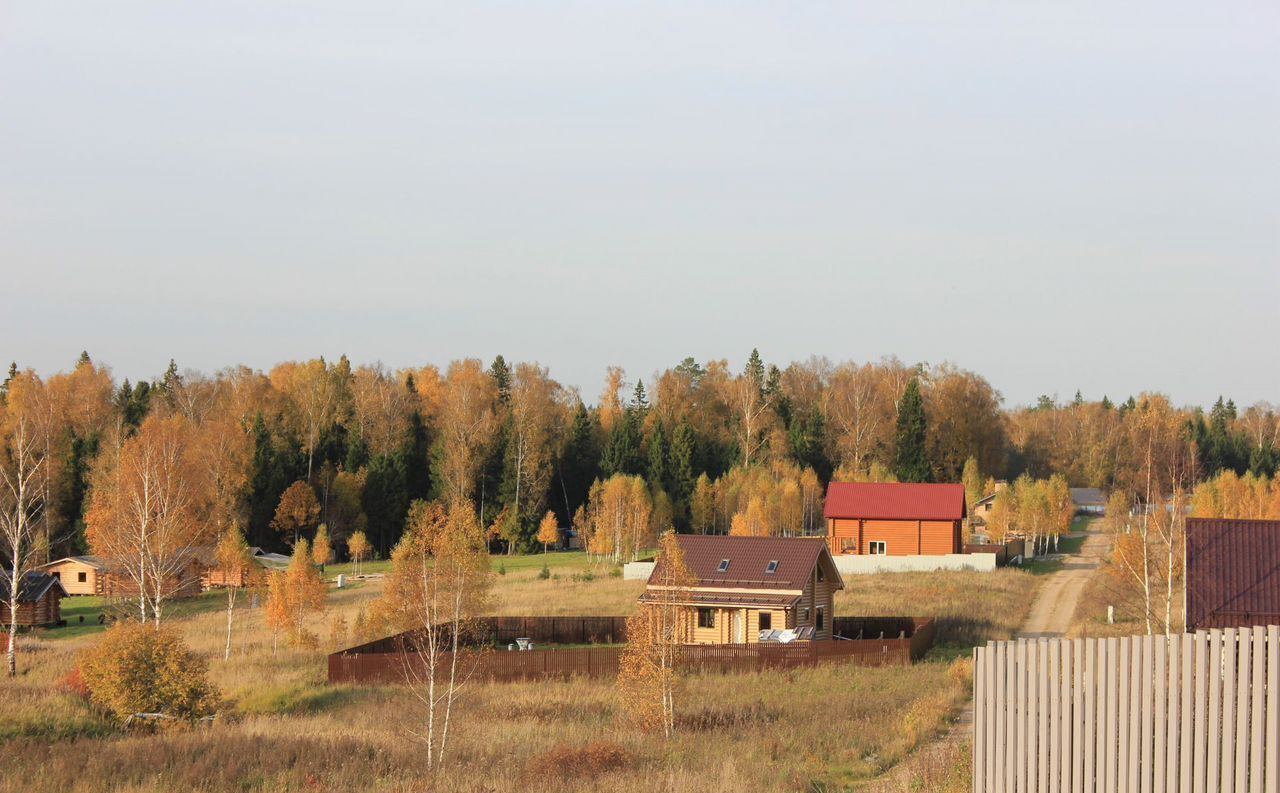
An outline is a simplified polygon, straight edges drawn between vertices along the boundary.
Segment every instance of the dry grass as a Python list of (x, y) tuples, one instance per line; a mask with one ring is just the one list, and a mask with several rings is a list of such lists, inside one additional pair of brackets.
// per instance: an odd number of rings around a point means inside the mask
[[(211, 727), (151, 735), (121, 732), (77, 697), (59, 690), (58, 683), (73, 667), (76, 652), (97, 640), (91, 633), (60, 640), (24, 638), (21, 676), (0, 684), (0, 738), (7, 760), (0, 791), (205, 791), (424, 790), (495, 791), (560, 790), (711, 791), (748, 788), (807, 791), (843, 789), (876, 778), (941, 731), (969, 694), (963, 671), (943, 659), (904, 668), (874, 669), (838, 666), (750, 675), (697, 677), (686, 681), (679, 702), (681, 739), (670, 743), (617, 726), (616, 699), (608, 681), (585, 680), (475, 685), (467, 694), (451, 740), (449, 770), (432, 780), (412, 735), (422, 718), (401, 689), (324, 685), (324, 651), (275, 647), (260, 610), (240, 612), (233, 658), (223, 662), (224, 616), (217, 612), (195, 613), (175, 621), (195, 650), (210, 657), (210, 676), (228, 699), (227, 715)], [(838, 614), (900, 614), (904, 612), (941, 617), (950, 640), (1012, 630), (1030, 600), (1033, 577), (1013, 571), (989, 575), (958, 573), (853, 577), (837, 602)], [(626, 614), (644, 584), (611, 576), (605, 567), (590, 581), (568, 575), (586, 569), (574, 560), (570, 569), (551, 568), (560, 580), (537, 578), (539, 566), (516, 568), (497, 578), (497, 612), (511, 614)], [(314, 619), (310, 628), (325, 639), (335, 611), (349, 623), (378, 596), (381, 584), (376, 578), (330, 592), (330, 613)]]

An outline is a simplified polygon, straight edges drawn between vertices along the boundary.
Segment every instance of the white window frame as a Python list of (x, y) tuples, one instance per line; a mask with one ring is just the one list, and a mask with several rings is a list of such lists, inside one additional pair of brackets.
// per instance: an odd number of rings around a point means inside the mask
[(882, 540), (878, 541), (868, 541), (868, 555), (887, 555), (887, 542)]

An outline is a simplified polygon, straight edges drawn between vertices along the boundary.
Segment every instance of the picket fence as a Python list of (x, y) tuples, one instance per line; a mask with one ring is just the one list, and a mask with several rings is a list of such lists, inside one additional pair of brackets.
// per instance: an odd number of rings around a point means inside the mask
[(1191, 634), (1095, 639), (1032, 639), (990, 643), (975, 650), (974, 691), (973, 790), (982, 793), (1280, 793), (1280, 626), (1202, 631)]

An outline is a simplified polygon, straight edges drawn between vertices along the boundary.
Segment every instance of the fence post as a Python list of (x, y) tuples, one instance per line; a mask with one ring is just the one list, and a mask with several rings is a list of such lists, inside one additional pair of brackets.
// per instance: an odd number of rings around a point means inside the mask
[(1262, 793), (1264, 782), (1263, 776), (1264, 742), (1264, 690), (1266, 655), (1265, 650), (1265, 628), (1255, 626), (1251, 631), (1252, 663), (1250, 753), (1249, 793)]
[(1238, 631), (1233, 627), (1223, 631), (1222, 667), (1223, 671), (1223, 692), (1220, 744), (1212, 749), (1221, 754), (1221, 767), (1220, 771), (1221, 789), (1232, 790), (1235, 778), (1234, 762), (1235, 748), (1234, 736), (1236, 691), (1236, 639)]
[(972, 790), (976, 793), (984, 793), (986, 784), (985, 776), (987, 747), (986, 742), (986, 715), (985, 702), (989, 695), (987, 684), (985, 663), (987, 659), (986, 648), (975, 647), (973, 651), (973, 682), (974, 688), (973, 705), (973, 749)]
[(1208, 713), (1205, 776), (1205, 784), (1209, 790), (1215, 793), (1220, 789), (1220, 733), (1222, 678), (1222, 631), (1218, 629), (1209, 631), (1208, 690)]
[(1267, 776), (1265, 784), (1267, 793), (1280, 793), (1280, 625), (1267, 627), (1268, 696), (1267, 735)]

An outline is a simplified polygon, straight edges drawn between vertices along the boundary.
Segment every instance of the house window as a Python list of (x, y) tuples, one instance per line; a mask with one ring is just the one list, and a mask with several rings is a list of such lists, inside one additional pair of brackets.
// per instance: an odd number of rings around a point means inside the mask
[(771, 560), (767, 565), (765, 572), (767, 574), (775, 574), (779, 564), (778, 560)]
[(727, 571), (729, 567), (730, 563), (730, 559), (722, 559), (719, 564), (717, 570), (718, 572), (723, 573)]
[(868, 553), (875, 555), (883, 555), (887, 554), (887, 543), (884, 541), (870, 541), (868, 545)]
[(78, 572), (77, 579), (79, 583), (87, 583), (87, 572)]
[(825, 607), (820, 606), (816, 608), (816, 622), (815, 629), (819, 631), (823, 630), (825, 625)]
[(698, 608), (698, 628), (715, 628), (715, 610), (711, 608)]
[(802, 625), (809, 622), (810, 614), (810, 609), (807, 607), (801, 607), (799, 611), (799, 618), (798, 622)]
[(847, 554), (852, 553), (856, 553), (858, 542), (856, 538), (844, 538), (841, 542), (841, 553)]
[(816, 570), (816, 580), (819, 582), (824, 582), (826, 581), (824, 568), (820, 564)]
[(759, 630), (771, 630), (771, 619), (772, 615), (771, 612), (763, 611), (758, 613), (758, 626)]
[(54, 571), (51, 573), (53, 577), (54, 578), (60, 581), (60, 572), (58, 571)]

